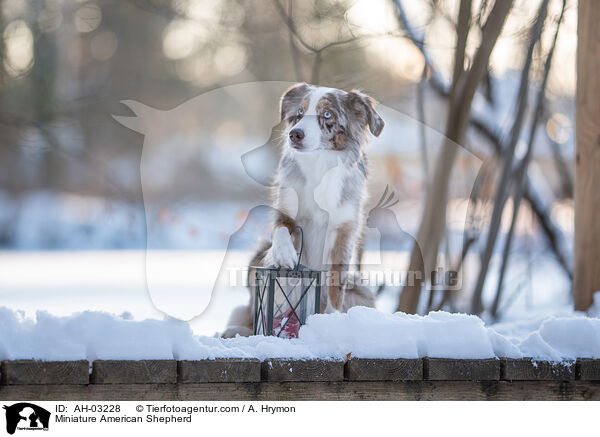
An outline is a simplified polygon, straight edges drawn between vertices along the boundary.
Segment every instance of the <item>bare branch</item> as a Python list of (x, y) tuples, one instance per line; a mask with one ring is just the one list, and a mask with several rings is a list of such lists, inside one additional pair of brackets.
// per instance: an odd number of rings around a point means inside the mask
[[(322, 62), (322, 52), (331, 48), (352, 43), (361, 40), (373, 39), (388, 36), (399, 37), (403, 36), (391, 32), (387, 32), (379, 34), (363, 35), (354, 35), (350, 32), (352, 36), (346, 39), (329, 42), (318, 48), (314, 47), (305, 40), (300, 34), (291, 13), (291, 0), (289, 8), (290, 12), (286, 13), (279, 0), (273, 0), (278, 12), (290, 31), (290, 38), (295, 37), (303, 47), (315, 55), (311, 78), (311, 83), (318, 83), (320, 69)], [(299, 70), (299, 66), (295, 66), (296, 72), (296, 76), (300, 77)], [(295, 45), (291, 40), (292, 52), (294, 57)]]
[(453, 77), (453, 81), (451, 89), (451, 94), (452, 94), (458, 81), (464, 72), (464, 66), (466, 46), (470, 27), (471, 17), (471, 0), (463, 0), (460, 2), (457, 29), (457, 45), (455, 51)]
[(318, 50), (313, 47), (305, 41), (299, 33), (297, 29), (294, 21), (285, 11), (279, 0), (273, 0), (277, 10), (290, 31), (293, 34), (303, 47), (312, 52), (317, 52)]
[(565, 197), (573, 198), (574, 188), (573, 175), (560, 150), (560, 145), (555, 141), (549, 138), (549, 142), (551, 147), (553, 158), (561, 183), (561, 187), (562, 195)]
[(540, 38), (547, 13), (549, 0), (542, 0), (534, 26), (531, 30), (530, 39), (525, 60), (525, 64), (522, 71), (517, 100), (518, 104), (517, 110), (511, 131), (510, 140), (503, 156), (503, 163), (500, 178), (496, 192), (493, 210), (485, 248), (481, 258), (481, 267), (474, 290), (471, 303), (471, 311), (476, 314), (482, 313), (482, 293), (490, 262), (500, 227), (502, 215), (508, 196), (515, 149), (520, 135), (527, 106), (527, 97), (529, 89), (529, 78), (533, 57), (533, 51)]
[(538, 125), (542, 115), (545, 99), (545, 93), (552, 61), (561, 24), (563, 18), (566, 5), (566, 0), (564, 0), (551, 47), (546, 58), (542, 82), (538, 92), (535, 110), (530, 129), (527, 150), (518, 167), (514, 179), (513, 209), (510, 228), (505, 240), (501, 267), (494, 301), (491, 310), (492, 317), (496, 318), (501, 297), (504, 279), (509, 257), (510, 249), (518, 215), (521, 201), (523, 196), (523, 185), (528, 166), (532, 156), (535, 137)]
[[(487, 69), (488, 61), (494, 46), (500, 34), (509, 11), (512, 5), (512, 0), (496, 2), (483, 29), (481, 42), (470, 69), (457, 80), (455, 90), (450, 98), (445, 133), (446, 140), (438, 157), (430, 190), (427, 197), (417, 237), (417, 242), (413, 247), (408, 271), (415, 271), (418, 267), (418, 252), (422, 251), (425, 270), (430, 272), (437, 260), (440, 243), (445, 232), (445, 222), (449, 180), (458, 151), (458, 144), (463, 144), (471, 110), (471, 105), (476, 89)], [(422, 284), (418, 283), (402, 288), (398, 310), (412, 313), (416, 312)], [(401, 0), (394, 0), (401, 18), (406, 17), (401, 8)], [(422, 40), (418, 46), (424, 52)], [(424, 247), (417, 247), (420, 243)]]
[(428, 190), (430, 174), (429, 165), (429, 161), (427, 144), (426, 131), (425, 106), (425, 89), (427, 77), (427, 67), (425, 64), (424, 66), (421, 77), (417, 87), (417, 110), (420, 126), (421, 148), (421, 156), (425, 186), (425, 195)]
[[(562, 232), (553, 221), (547, 208), (526, 175), (524, 183), (524, 197), (528, 202), (540, 225), (543, 233), (548, 240), (551, 248), (556, 257), (559, 264), (571, 278), (572, 274), (564, 247), (564, 236)], [(493, 126), (478, 116), (476, 112), (472, 112), (469, 121), (469, 125), (474, 128), (487, 138), (494, 151), (495, 155), (499, 157), (503, 155), (503, 145), (504, 141), (501, 135), (501, 129), (497, 126)], [(429, 71), (429, 82), (433, 90), (437, 92), (440, 97), (448, 98), (450, 93), (449, 86), (445, 84), (433, 66), (430, 62), (431, 57), (428, 54), (424, 45), (415, 40), (415, 32), (407, 32), (407, 35), (423, 55)], [(411, 29), (410, 22), (407, 21), (402, 25)], [(484, 12), (480, 12), (481, 17)]]
[(405, 12), (402, 4), (400, 0), (393, 0), (400, 23), (407, 36), (421, 53), (424, 59), (424, 62), (427, 67), (431, 84), (439, 92), (446, 92), (447, 85), (439, 74), (431, 58), (425, 48), (424, 39), (422, 35), (418, 35), (416, 31), (412, 26)]
[[(564, 244), (564, 236), (562, 232), (551, 219), (550, 213), (526, 175), (525, 175), (523, 196), (527, 200), (539, 223), (545, 236), (548, 240), (551, 248), (555, 255), (559, 264), (570, 278), (572, 274), (568, 261), (568, 257), (565, 253)], [(499, 129), (486, 123), (476, 115), (472, 115), (470, 124), (488, 139), (493, 148), (494, 153), (498, 157), (503, 156), (503, 141)]]

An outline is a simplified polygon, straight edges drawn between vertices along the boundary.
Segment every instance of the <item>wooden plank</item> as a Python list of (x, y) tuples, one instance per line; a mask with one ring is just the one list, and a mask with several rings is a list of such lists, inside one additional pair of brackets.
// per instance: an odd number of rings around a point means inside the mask
[(177, 379), (177, 362), (174, 360), (143, 360), (135, 361), (113, 360), (98, 360), (93, 362), (93, 368), (90, 380), (94, 384), (146, 384), (169, 383), (175, 383)]
[(0, 400), (27, 399), (31, 401), (60, 400), (147, 401), (172, 401), (179, 400), (192, 401), (209, 400), (220, 401), (233, 400), (256, 401), (325, 400), (410, 400), (511, 400), (515, 401), (530, 400), (544, 401), (559, 400), (600, 400), (600, 382), (590, 381), (403, 381), (396, 382), (385, 381), (357, 381), (353, 382), (291, 382), (176, 384), (103, 384), (77, 385), (40, 385), (0, 386)]
[(600, 77), (598, 70), (600, 59), (600, 34), (597, 29), (600, 18), (600, 3), (596, 0), (580, 0), (578, 8), (577, 82), (575, 101), (576, 142), (575, 161), (574, 205), (575, 215), (573, 285), (574, 308), (584, 312), (592, 305), (594, 292), (600, 289), (600, 258), (597, 251), (600, 246), (600, 226), (597, 225), (600, 212), (600, 131)]
[(589, 381), (600, 381), (600, 359), (595, 359), (579, 358), (576, 363), (577, 373), (577, 379)]
[(375, 359), (353, 358), (346, 363), (344, 370), (344, 375), (345, 379), (353, 381), (391, 381), (414, 380), (423, 380), (423, 363), (421, 359)]
[(224, 382), (259, 382), (261, 375), (261, 362), (257, 359), (218, 359), (208, 360), (188, 361), (178, 361), (178, 381), (182, 383)]
[(467, 381), (490, 380), (498, 380), (500, 376), (500, 360), (496, 359), (458, 359), (436, 358), (424, 358), (424, 379), (430, 380)]
[(344, 365), (343, 361), (307, 360), (269, 359), (262, 363), (261, 379), (264, 381), (343, 381)]
[(530, 358), (516, 359), (506, 358), (501, 360), (501, 379), (508, 380), (575, 380), (575, 363), (554, 363), (546, 361), (536, 361)]
[(73, 361), (51, 361), (29, 360), (14, 360), (10, 361), (2, 361), (0, 383), (9, 385), (28, 384), (89, 384), (89, 363), (87, 360)]

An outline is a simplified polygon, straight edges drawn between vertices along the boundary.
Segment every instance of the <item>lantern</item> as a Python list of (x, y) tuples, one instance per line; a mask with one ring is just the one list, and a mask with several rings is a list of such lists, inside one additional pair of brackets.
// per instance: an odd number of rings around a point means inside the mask
[[(293, 269), (282, 269), (274, 266), (266, 267), (254, 267), (254, 287), (255, 291), (254, 302), (254, 335), (269, 335), (286, 338), (294, 338), (298, 336), (299, 329), (310, 315), (320, 313), (321, 283), (321, 271), (312, 270), (300, 264), (302, 254), (303, 242), (300, 247), (298, 265)], [(301, 228), (295, 227), (302, 233)]]

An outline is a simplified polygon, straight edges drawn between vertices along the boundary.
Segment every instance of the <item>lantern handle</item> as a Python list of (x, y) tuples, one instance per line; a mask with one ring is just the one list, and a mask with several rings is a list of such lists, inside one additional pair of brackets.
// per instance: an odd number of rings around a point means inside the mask
[(301, 259), (303, 250), (303, 231), (301, 227), (302, 226), (297, 225), (293, 228), (293, 232), (296, 232), (294, 231), (299, 230), (300, 232), (300, 236), (301, 240), (300, 249), (298, 255), (298, 262), (295, 267), (294, 270), (298, 270), (301, 263)]

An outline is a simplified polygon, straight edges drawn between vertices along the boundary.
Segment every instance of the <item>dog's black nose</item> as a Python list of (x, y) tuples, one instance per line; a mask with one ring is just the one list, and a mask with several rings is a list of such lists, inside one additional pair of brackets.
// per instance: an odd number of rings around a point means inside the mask
[(292, 143), (296, 145), (300, 143), (304, 137), (305, 136), (303, 130), (299, 129), (295, 128), (297, 129), (292, 129), (289, 134), (289, 137)]

